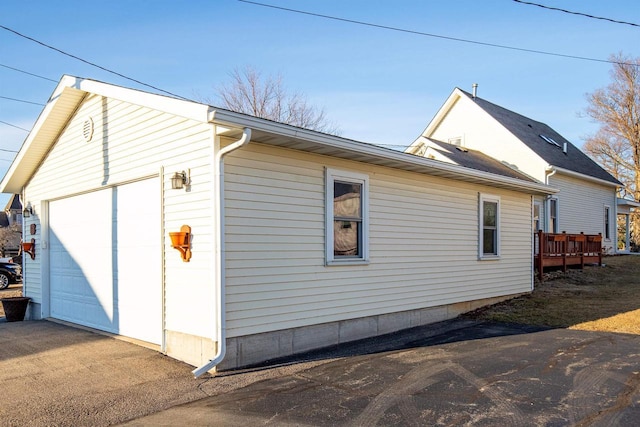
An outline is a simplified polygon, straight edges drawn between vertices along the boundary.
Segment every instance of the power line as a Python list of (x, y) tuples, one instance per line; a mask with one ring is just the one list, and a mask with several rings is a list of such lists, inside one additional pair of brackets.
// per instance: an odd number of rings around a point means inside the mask
[(5, 26), (0, 25), (0, 28), (45, 47), (94, 67), (136, 83), (155, 90), (184, 100), (190, 101), (189, 99), (143, 82), (94, 63), (69, 53), (33, 38), (25, 35)]
[(434, 34), (400, 28), (344, 18), (277, 6), (246, 0), (237, 0), (237, 1), (249, 4), (295, 13), (343, 22), (405, 33), (454, 41), (497, 48), (538, 54), (573, 59), (596, 62), (613, 64), (638, 66), (635, 64), (580, 56), (557, 53), (497, 44)]
[(512, 0), (516, 2), (527, 5), (536, 6), (545, 9), (563, 12), (564, 13), (582, 16), (594, 19), (602, 20), (620, 24), (628, 25), (636, 27), (640, 27), (640, 25), (635, 23), (623, 21), (616, 20), (604, 17), (601, 17), (579, 12), (572, 11), (560, 8), (547, 6), (545, 5), (530, 2), (519, 0)]
[(44, 106), (45, 104), (24, 100), (13, 98), (2, 96), (0, 96), (0, 99), (4, 99), (13, 101), (36, 105), (40, 106)]
[(13, 150), (3, 149), (0, 148), (0, 151), (6, 152), (17, 153), (19, 152), (17, 150)]
[(22, 130), (26, 132), (30, 132), (30, 130), (26, 129), (16, 125), (14, 125), (10, 123), (3, 121), (0, 120), (0, 123), (16, 128)]
[(2, 67), (16, 71), (22, 73), (29, 75), (46, 80), (56, 83), (58, 83), (58, 81), (45, 77), (29, 72), (3, 64), (0, 64), (0, 67)]

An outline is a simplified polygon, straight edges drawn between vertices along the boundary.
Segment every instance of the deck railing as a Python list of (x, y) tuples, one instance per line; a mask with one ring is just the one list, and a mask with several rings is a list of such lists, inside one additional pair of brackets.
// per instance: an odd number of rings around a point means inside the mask
[(545, 267), (556, 266), (561, 266), (564, 272), (567, 270), (567, 266), (573, 266), (578, 265), (583, 269), (585, 264), (594, 263), (602, 266), (602, 235), (589, 235), (582, 233), (578, 234), (558, 233), (547, 233), (539, 231), (535, 234), (534, 241), (535, 263), (538, 274), (541, 281), (543, 280), (543, 272)]

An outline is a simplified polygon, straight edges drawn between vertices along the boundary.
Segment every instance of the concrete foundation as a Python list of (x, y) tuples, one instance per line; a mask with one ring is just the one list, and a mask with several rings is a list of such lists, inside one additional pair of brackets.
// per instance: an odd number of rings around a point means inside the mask
[(429, 324), (451, 319), (480, 307), (493, 304), (512, 298), (518, 295), (502, 296), (448, 305), (340, 321), (245, 336), (228, 338), (226, 355), (222, 362), (217, 366), (217, 370), (226, 370), (249, 366), (270, 360), (329, 346), (390, 333), (405, 329)]
[[(220, 370), (229, 370), (248, 366), (287, 356), (325, 347), (329, 347), (343, 343), (391, 333), (405, 329), (434, 323), (455, 318), (459, 315), (477, 308), (513, 298), (519, 295), (510, 295), (434, 307), (332, 322), (289, 329), (244, 336), (228, 338), (225, 358), (215, 369)], [(166, 354), (170, 357), (198, 367), (208, 362), (216, 353), (216, 343), (209, 338), (192, 335), (175, 331), (165, 330)], [(30, 303), (26, 319), (41, 319), (41, 306), (37, 303)]]
[(187, 363), (197, 367), (201, 366), (208, 362), (214, 355), (216, 351), (216, 343), (210, 339), (174, 331), (165, 330), (166, 342), (166, 354), (173, 358)]

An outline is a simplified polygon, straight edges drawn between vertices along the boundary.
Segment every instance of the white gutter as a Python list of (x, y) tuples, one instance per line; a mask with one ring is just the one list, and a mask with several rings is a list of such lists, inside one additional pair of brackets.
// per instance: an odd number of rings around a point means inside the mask
[[(250, 127), (256, 132), (264, 132), (278, 136), (280, 140), (296, 140), (330, 149), (329, 156), (373, 164), (437, 176), (442, 176), (461, 181), (470, 179), (474, 182), (497, 187), (501, 184), (505, 188), (529, 191), (544, 195), (559, 192), (539, 182), (530, 182), (515, 178), (508, 177), (413, 155), (377, 146), (332, 135), (324, 134), (318, 132), (241, 114), (222, 110), (213, 110), (209, 116), (209, 121), (232, 128), (239, 126)], [(310, 151), (321, 154), (327, 154), (320, 151)], [(375, 160), (384, 160), (384, 163), (379, 163)], [(355, 154), (354, 158), (348, 154)]]
[(613, 182), (590, 176), (577, 172), (555, 166), (547, 166), (546, 172), (550, 174), (547, 177), (553, 176), (556, 172), (573, 177), (593, 182), (598, 184), (616, 187), (621, 187), (621, 184), (617, 184)]
[(214, 223), (216, 228), (215, 249), (216, 256), (215, 263), (216, 302), (218, 313), (218, 317), (216, 326), (217, 332), (217, 349), (216, 353), (212, 359), (204, 365), (191, 371), (196, 378), (209, 371), (222, 361), (226, 353), (226, 320), (225, 297), (225, 271), (224, 267), (225, 257), (225, 252), (224, 237), (225, 233), (224, 218), (224, 158), (227, 154), (248, 144), (251, 139), (251, 129), (247, 127), (243, 129), (243, 135), (239, 140), (219, 150), (214, 157), (214, 163), (215, 171), (214, 182), (215, 190), (218, 196), (218, 205), (214, 212)]

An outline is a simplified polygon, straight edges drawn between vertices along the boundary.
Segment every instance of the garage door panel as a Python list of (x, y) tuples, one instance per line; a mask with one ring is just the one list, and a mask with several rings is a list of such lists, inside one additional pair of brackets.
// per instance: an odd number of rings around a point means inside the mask
[[(150, 342), (160, 343), (162, 334), (161, 322), (162, 310), (161, 268), (160, 215), (158, 191), (148, 187), (150, 182), (142, 181), (118, 188), (117, 195), (117, 210), (116, 233), (118, 274), (116, 278), (116, 286), (117, 292), (114, 298), (114, 307), (120, 323), (120, 333)], [(148, 199), (141, 203), (141, 193), (146, 193)]]
[(49, 207), (51, 312), (52, 317), (159, 344), (162, 336), (161, 315), (162, 294), (161, 283), (160, 207), (158, 202), (159, 182), (155, 180), (147, 180), (51, 202)]
[[(49, 205), (50, 229), (51, 276), (50, 280), (51, 292), (51, 315), (56, 318), (112, 332), (117, 332), (111, 320), (113, 310), (112, 297), (112, 272), (110, 266), (110, 255), (105, 259), (105, 253), (109, 254), (111, 249), (110, 236), (104, 230), (110, 228), (111, 221), (109, 212), (110, 200), (110, 190), (99, 191), (53, 202)], [(87, 242), (93, 243), (91, 249)]]

